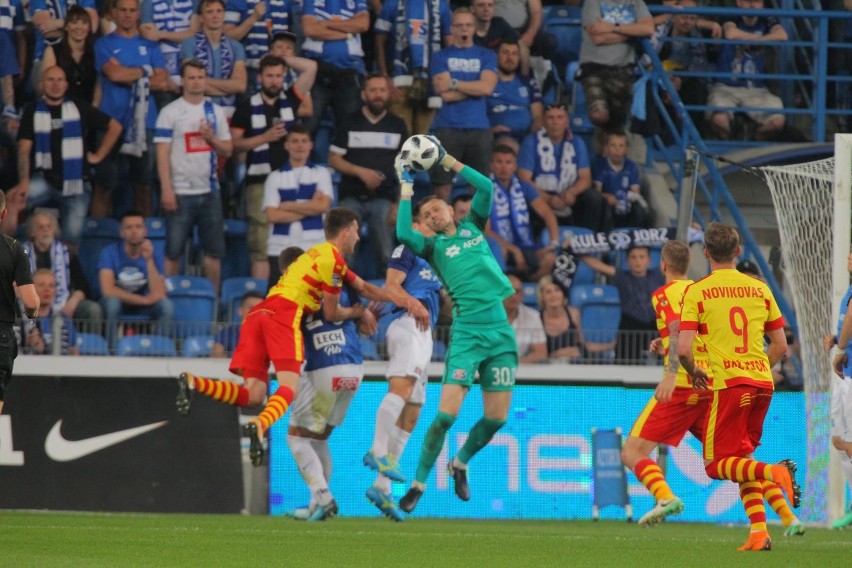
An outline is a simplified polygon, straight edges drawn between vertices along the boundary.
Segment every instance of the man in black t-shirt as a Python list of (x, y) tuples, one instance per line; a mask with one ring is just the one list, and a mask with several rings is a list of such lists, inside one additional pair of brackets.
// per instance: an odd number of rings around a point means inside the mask
[(259, 73), (261, 89), (251, 97), (238, 105), (230, 123), (234, 153), (246, 152), (247, 171), (245, 188), (246, 210), (248, 225), (247, 241), (251, 265), (251, 277), (269, 279), (269, 268), (267, 253), (268, 226), (263, 207), (264, 186), (267, 175), (281, 167), (286, 159), (283, 140), (288, 130), (293, 124), (304, 94), (301, 76), (288, 90), (284, 91), (284, 81), (287, 71), (287, 65), (283, 59), (273, 55), (267, 55), (260, 59)]
[(364, 105), (360, 110), (347, 116), (337, 124), (334, 139), (329, 152), (329, 165), (342, 174), (339, 186), (339, 205), (356, 211), (362, 220), (367, 222), (377, 270), (382, 278), (393, 246), (395, 231), (396, 207), (398, 200), (398, 184), (394, 166), (394, 160), (403, 143), (408, 137), (408, 131), (403, 119), (389, 112), (390, 91), (388, 78), (380, 74), (371, 74), (365, 79), (361, 95)]
[[(55, 66), (45, 70), (42, 78), (43, 98), (24, 109), (18, 134), (19, 182), (17, 188), (27, 194), (27, 206), (31, 208), (49, 205), (60, 209), (61, 222), (65, 230), (64, 240), (76, 248), (82, 236), (84, 218), (88, 213), (91, 191), (87, 182), (89, 166), (97, 165), (107, 157), (121, 134), (122, 128), (119, 122), (84, 101), (66, 98), (68, 84), (64, 69)], [(99, 146), (93, 151), (87, 144), (93, 132), (105, 132)]]
[[(39, 305), (39, 299), (33, 283), (29, 264), (21, 244), (11, 237), (0, 235), (0, 413), (3, 406), (7, 389), (12, 376), (14, 359), (17, 355), (17, 338), (13, 327), (16, 320), (17, 294), (23, 302), (26, 316), (32, 319), (36, 315)], [(4, 192), (0, 191), (0, 222), (7, 214)]]

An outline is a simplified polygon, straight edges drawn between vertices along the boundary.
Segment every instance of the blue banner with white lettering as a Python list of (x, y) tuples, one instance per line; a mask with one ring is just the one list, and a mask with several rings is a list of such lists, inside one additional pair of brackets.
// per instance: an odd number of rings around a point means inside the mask
[[(481, 393), (476, 387), (469, 393), (429, 479), (428, 488), (412, 516), (511, 519), (590, 519), (593, 505), (593, 457), (591, 431), (620, 428), (627, 433), (654, 390), (612, 386), (518, 385), (515, 389), (507, 424), (498, 432), (491, 444), (470, 460), (469, 474), (472, 496), (469, 502), (461, 502), (455, 495), (445, 466), (465, 441), (469, 430), (482, 415)], [(345, 420), (331, 435), (330, 446), (334, 465), (330, 488), (344, 516), (379, 516), (379, 511), (363, 496), (376, 476), (362, 465), (362, 457), (371, 445), (377, 407), (388, 390), (384, 380), (362, 382)], [(678, 448), (670, 448), (666, 476), (675, 493), (685, 502), (685, 510), (672, 521), (747, 523), (735, 483), (708, 479), (704, 470), (700, 442), (688, 433)], [(804, 393), (776, 392), (766, 419), (762, 445), (756, 450), (756, 458), (771, 462), (790, 457), (799, 465), (798, 481), (804, 482), (807, 454)], [(287, 415), (273, 426), (270, 456), (270, 513), (276, 516), (309, 502), (309, 493), (286, 446)], [(409, 479), (414, 477), (423, 437), (437, 411), (441, 385), (430, 383), (421, 417), (401, 460), (401, 469)], [(627, 472), (627, 489), (636, 519), (654, 506), (654, 498), (631, 472)], [(601, 511), (601, 518), (624, 519), (624, 510), (609, 506)], [(397, 501), (405, 493), (408, 485), (395, 483), (392, 492)], [(767, 514), (771, 521), (778, 519), (770, 509)]]
[(624, 507), (628, 506), (630, 502), (627, 492), (627, 485), (625, 469), (621, 461), (622, 435), (620, 429), (608, 430), (602, 430), (592, 429), (593, 463), (593, 504), (597, 507), (601, 508), (613, 505)]

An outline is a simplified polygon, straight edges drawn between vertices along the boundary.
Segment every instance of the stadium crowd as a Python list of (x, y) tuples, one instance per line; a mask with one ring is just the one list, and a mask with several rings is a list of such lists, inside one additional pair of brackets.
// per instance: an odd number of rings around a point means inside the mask
[[(0, 180), (9, 212), (0, 229), (26, 242), (44, 308), (35, 324), (26, 324), (20, 333), (25, 352), (78, 353), (78, 336), (102, 335), (113, 353), (121, 336), (137, 331), (175, 336), (176, 320), (188, 317), (174, 299), (181, 286), (200, 286), (218, 304), (212, 353), (227, 355), (236, 343), (231, 323), (249, 308), (239, 300), (254, 300), (279, 277), (278, 256), (286, 247), (322, 243), (322, 216), (336, 203), (358, 212), (366, 239), (350, 264), (364, 278), (382, 279), (396, 240), (394, 228), (399, 192), (393, 159), (409, 134), (433, 132), (452, 154), (493, 180), (495, 205), (485, 234), (519, 296), (506, 301), (525, 362), (607, 360), (656, 362), (642, 353), (655, 324), (648, 297), (663, 282), (657, 246), (586, 257), (574, 286), (614, 287), (619, 310), (609, 321), (620, 334), (618, 342), (587, 332), (604, 324), (577, 292), (552, 275), (572, 234), (647, 228), (654, 222), (640, 166), (629, 158), (631, 95), (641, 38), (702, 34), (736, 39), (741, 19), (749, 33), (777, 40), (779, 26), (772, 18), (732, 18), (721, 23), (684, 16), (651, 16), (643, 0), (603, 1), (473, 0), (469, 2), (237, 0), (0, 0), (0, 81), (4, 106), (0, 131)], [(550, 62), (565, 63), (558, 39), (547, 31), (545, 4), (566, 4), (584, 24), (577, 71), (594, 136), (572, 133), (568, 102), (554, 86)], [(469, 206), (471, 189), (437, 167), (417, 180), (418, 197), (432, 192), (452, 203), (459, 220)], [(669, 42), (662, 57), (677, 68), (707, 67), (706, 54)], [(766, 136), (783, 127), (783, 115), (761, 115), (755, 135)], [(680, 93), (713, 98), (721, 87), (683, 82)], [(719, 137), (731, 135), (726, 113), (715, 113), (706, 124)], [(227, 279), (253, 279), (237, 298), (224, 298)], [(775, 96), (764, 89), (741, 105), (768, 107)], [(719, 54), (719, 65), (733, 65), (733, 54)], [(750, 73), (763, 73), (762, 59), (754, 58)], [(738, 85), (727, 85), (726, 97), (741, 96)], [(664, 3), (694, 6), (691, 0)]]

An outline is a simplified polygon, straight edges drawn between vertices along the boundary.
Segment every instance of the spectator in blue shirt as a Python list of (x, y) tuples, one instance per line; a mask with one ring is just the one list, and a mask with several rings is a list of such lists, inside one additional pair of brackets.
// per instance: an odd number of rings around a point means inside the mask
[(502, 136), (508, 136), (520, 143), (525, 136), (540, 129), (543, 124), (543, 108), (541, 90), (535, 77), (519, 73), (521, 57), (520, 46), (517, 41), (503, 41), (497, 49), (498, 71), (498, 79), (495, 89), (487, 101), (488, 116), (492, 133), (497, 140)]
[(628, 147), (627, 135), (622, 131), (607, 134), (604, 154), (597, 157), (592, 169), (593, 184), (595, 189), (601, 192), (608, 205), (608, 216), (607, 229), (614, 227), (647, 227), (650, 219), (650, 212), (647, 204), (640, 192), (640, 173), (638, 165), (627, 157)]
[[(707, 102), (708, 106), (733, 107), (754, 107), (776, 109), (783, 109), (783, 101), (767, 89), (765, 80), (754, 76), (766, 73), (766, 57), (770, 48), (752, 44), (742, 45), (730, 43), (724, 45), (717, 63), (719, 72), (734, 73), (735, 77), (721, 77), (711, 88)], [(786, 31), (777, 18), (773, 16), (764, 17), (736, 15), (725, 20), (722, 27), (726, 39), (752, 42), (769, 41), (785, 41), (788, 37)], [(784, 127), (786, 117), (782, 114), (763, 111), (747, 111), (748, 116), (759, 125), (755, 134), (756, 139), (765, 140)], [(734, 112), (724, 110), (711, 113), (711, 125), (714, 132), (720, 139), (728, 139), (731, 134), (730, 122)], [(741, 9), (764, 9), (764, 0), (736, 0), (737, 7)]]
[[(487, 112), (487, 99), (492, 93), (497, 82), (497, 64), (495, 52), (474, 45), (475, 18), (468, 8), (459, 8), (453, 12), (452, 22), (453, 44), (434, 55), (431, 66), (432, 87), (441, 98), (443, 103), (432, 124), (432, 128), (447, 152), (481, 173), (488, 174), (488, 160), (493, 144)], [(448, 201), (454, 174), (438, 167), (430, 169), (430, 177), (436, 195)]]
[(143, 216), (139, 211), (131, 210), (122, 215), (120, 234), (122, 241), (104, 247), (101, 251), (98, 266), (102, 297), (100, 301), (108, 324), (110, 346), (114, 345), (117, 324), (123, 314), (146, 315), (157, 322), (160, 334), (173, 319), (173, 304), (166, 294), (166, 287), (163, 272), (164, 260), (162, 254), (157, 254), (152, 243), (147, 237), (147, 230)]

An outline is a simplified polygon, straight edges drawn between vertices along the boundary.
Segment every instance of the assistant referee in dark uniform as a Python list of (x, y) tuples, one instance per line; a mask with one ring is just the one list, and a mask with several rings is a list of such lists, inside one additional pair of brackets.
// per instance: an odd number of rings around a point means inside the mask
[[(33, 284), (29, 261), (21, 244), (16, 240), (5, 235), (0, 235), (0, 412), (1, 412), (12, 373), (14, 360), (17, 355), (17, 341), (13, 326), (16, 320), (16, 289), (24, 305), (26, 316), (32, 319), (36, 316), (39, 305), (39, 299)], [(0, 222), (4, 219), (8, 213), (5, 194), (0, 189)]]

